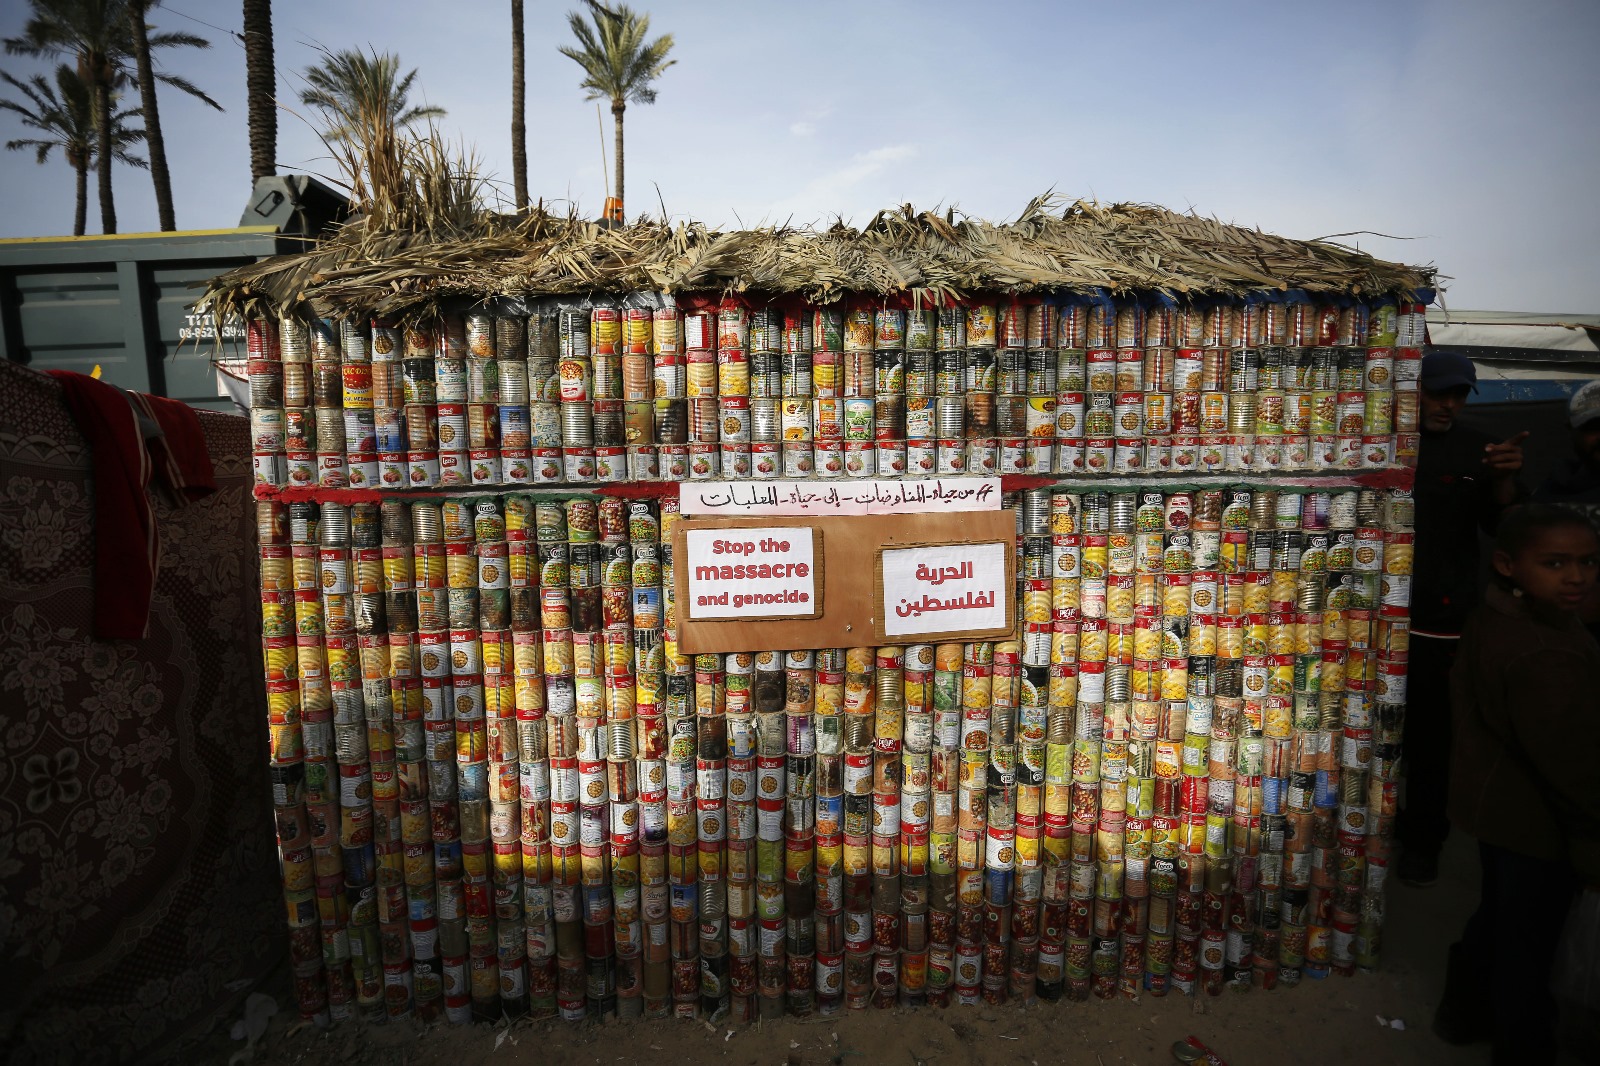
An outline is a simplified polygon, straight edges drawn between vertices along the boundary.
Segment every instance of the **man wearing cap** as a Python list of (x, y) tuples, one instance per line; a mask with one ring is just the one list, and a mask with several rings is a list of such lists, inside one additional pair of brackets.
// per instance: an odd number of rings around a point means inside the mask
[[(1600, 381), (1590, 381), (1575, 392), (1569, 402), (1569, 422), (1572, 432), (1573, 453), (1564, 468), (1544, 482), (1534, 494), (1535, 501), (1559, 504), (1583, 513), (1600, 534)], [(1580, 615), (1593, 634), (1600, 640), (1600, 589), (1580, 607)]]
[(1423, 358), (1420, 371), (1420, 436), (1415, 481), (1415, 544), (1407, 707), (1404, 726), (1405, 798), (1397, 829), (1403, 849), (1397, 873), (1403, 883), (1423, 888), (1437, 881), (1438, 857), (1450, 828), (1446, 810), (1451, 728), (1449, 674), (1464, 621), (1478, 599), (1479, 531), (1492, 535), (1502, 511), (1521, 496), (1516, 476), (1523, 463), (1521, 443), (1529, 433), (1519, 433), (1502, 442), (1456, 421), (1470, 394), (1476, 391), (1476, 370), (1470, 359), (1454, 351), (1432, 351)]

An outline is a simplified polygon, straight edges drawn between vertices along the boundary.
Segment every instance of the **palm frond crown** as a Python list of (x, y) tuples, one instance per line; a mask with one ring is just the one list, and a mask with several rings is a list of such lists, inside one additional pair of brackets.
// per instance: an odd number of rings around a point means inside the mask
[(321, 110), (329, 123), (324, 135), (329, 141), (345, 140), (377, 121), (398, 129), (445, 116), (445, 109), (431, 105), (409, 106), (409, 94), (418, 72), (415, 68), (401, 75), (399, 56), (392, 53), (362, 52), (357, 48), (334, 52), (324, 51), (324, 61), (306, 69), (302, 74), (307, 87), (300, 94), (301, 103)]
[(622, 4), (612, 9), (595, 4), (591, 22), (578, 12), (568, 13), (569, 24), (579, 46), (562, 45), (558, 51), (579, 64), (585, 75), (579, 86), (586, 91), (585, 99), (609, 99), (615, 107), (631, 102), (650, 104), (657, 98), (652, 82), (677, 61), (666, 58), (674, 43), (672, 34), (664, 34), (648, 42), (650, 19)]
[[(22, 93), (27, 98), (28, 104), (0, 98), (0, 110), (16, 113), (21, 124), (44, 135), (38, 138), (15, 139), (5, 143), (8, 149), (34, 148), (38, 163), (46, 163), (52, 150), (59, 147), (75, 167), (81, 159), (85, 166), (91, 165), (96, 153), (96, 131), (90, 87), (70, 65), (64, 63), (55, 68), (53, 85), (40, 73), (24, 81), (0, 70), (0, 79)], [(136, 167), (146, 167), (146, 161), (128, 150), (144, 138), (144, 131), (128, 123), (139, 115), (137, 108), (112, 112), (112, 144), (114, 159)]]

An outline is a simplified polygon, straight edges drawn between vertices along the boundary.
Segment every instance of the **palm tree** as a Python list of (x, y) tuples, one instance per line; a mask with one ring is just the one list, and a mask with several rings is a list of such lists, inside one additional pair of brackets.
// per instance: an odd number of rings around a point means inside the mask
[(651, 83), (677, 61), (666, 58), (675, 41), (668, 33), (646, 43), (650, 16), (636, 13), (623, 4), (611, 9), (590, 0), (592, 25), (577, 12), (568, 13), (569, 23), (579, 47), (561, 46), (558, 51), (579, 64), (585, 75), (579, 86), (586, 91), (585, 100), (609, 99), (615, 124), (616, 209), (620, 213), (624, 195), (624, 112), (628, 102), (651, 104), (657, 97)]
[[(176, 229), (171, 183), (158, 108), (155, 84), (156, 80), (151, 59), (151, 45), (146, 18), (149, 7), (159, 4), (160, 0), (127, 0), (128, 26), (150, 158), (149, 163), (153, 181), (158, 213), (158, 223), (160, 231), (172, 231)], [(187, 82), (169, 75), (165, 80), (184, 89), (221, 111), (221, 105)], [(194, 47), (209, 48), (209, 41), (190, 35), (183, 35)]]
[[(33, 13), (20, 36), (3, 41), (8, 54), (74, 59), (80, 77), (89, 85), (97, 140), (95, 158), (103, 232), (116, 233), (116, 217), (112, 186), (112, 163), (117, 157), (111, 108), (115, 90), (132, 82), (127, 66), (143, 51), (148, 66), (148, 52), (165, 47), (210, 47), (207, 40), (182, 32), (147, 33), (143, 49), (135, 40), (129, 6), (137, 0), (30, 0)], [(150, 100), (154, 101), (153, 82), (158, 81), (173, 86), (221, 110), (220, 106), (187, 80), (172, 74), (150, 72)], [(145, 116), (146, 127), (159, 139), (159, 118), (152, 113)]]
[(275, 173), (277, 130), (275, 90), (275, 64), (272, 29), (271, 0), (243, 0), (243, 31), (247, 70), (248, 118), (252, 181)]
[(512, 146), (515, 206), (519, 213), (527, 209), (528, 203), (527, 158), (526, 148), (525, 103), (526, 92), (523, 5), (522, 0), (511, 0), (512, 36)]
[(323, 135), (331, 143), (351, 138), (377, 118), (397, 129), (422, 121), (444, 117), (445, 109), (435, 106), (408, 107), (408, 95), (417, 73), (416, 68), (400, 77), (398, 56), (390, 53), (362, 52), (356, 48), (334, 53), (324, 51), (324, 62), (305, 69), (303, 76), (308, 88), (300, 94), (301, 103), (322, 110), (329, 125)]
[[(29, 104), (0, 98), (0, 109), (18, 114), (22, 125), (40, 132), (41, 137), (13, 139), (5, 143), (8, 150), (34, 149), (39, 165), (47, 162), (53, 150), (59, 146), (74, 172), (76, 194), (73, 236), (83, 236), (86, 226), (88, 168), (95, 155), (97, 140), (91, 89), (68, 64), (60, 64), (56, 69), (54, 86), (38, 73), (25, 83), (0, 70), (0, 78), (24, 94)], [(137, 111), (121, 111), (112, 114), (112, 144), (117, 160), (138, 167), (146, 166), (145, 160), (130, 153), (129, 147), (144, 137), (143, 131), (125, 126), (123, 121), (136, 115)]]

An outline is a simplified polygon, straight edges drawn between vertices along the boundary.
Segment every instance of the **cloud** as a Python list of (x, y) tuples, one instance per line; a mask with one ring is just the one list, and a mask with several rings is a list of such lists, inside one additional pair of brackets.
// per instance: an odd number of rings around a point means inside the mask
[(793, 136), (800, 137), (809, 137), (813, 135), (817, 132), (817, 127), (814, 122), (802, 120), (792, 123), (789, 127), (789, 131)]
[(771, 213), (808, 215), (819, 211), (829, 213), (840, 211), (847, 213), (851, 202), (847, 192), (880, 174), (890, 171), (895, 165), (916, 157), (920, 153), (917, 145), (906, 143), (883, 146), (852, 155), (834, 167), (813, 176), (800, 189), (781, 197), (767, 208)]
[(807, 183), (806, 192), (843, 189), (857, 184), (889, 168), (891, 164), (915, 157), (918, 153), (917, 146), (910, 144), (897, 144), (884, 146), (854, 155), (841, 166), (817, 176)]

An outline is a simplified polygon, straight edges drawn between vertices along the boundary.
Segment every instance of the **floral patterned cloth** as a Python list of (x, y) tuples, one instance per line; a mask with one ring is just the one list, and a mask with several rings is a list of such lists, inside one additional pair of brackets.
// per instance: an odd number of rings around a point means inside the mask
[(265, 743), (248, 425), (244, 418), (200, 412), (220, 491), (181, 508), (151, 490), (163, 544), (147, 639), (100, 642), (91, 638), (94, 527), (90, 453), (61, 401), (60, 386), (46, 376), (0, 360), (0, 773), (0, 1060), (9, 1062), (114, 1061), (170, 1052), (200, 1032), (240, 985), (269, 971), (283, 942)]

